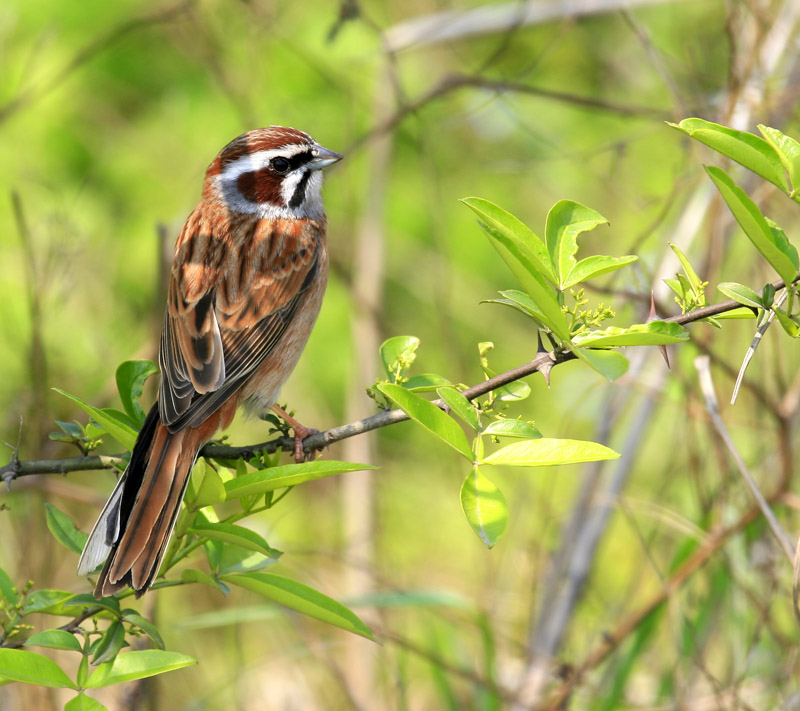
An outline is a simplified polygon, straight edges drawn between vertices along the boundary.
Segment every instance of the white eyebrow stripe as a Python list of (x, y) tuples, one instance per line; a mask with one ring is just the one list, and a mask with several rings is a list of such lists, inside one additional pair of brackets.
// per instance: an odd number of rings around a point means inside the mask
[(280, 156), (288, 159), (300, 153), (309, 151), (312, 147), (307, 144), (291, 144), (275, 149), (246, 154), (229, 164), (221, 171), (221, 178), (226, 181), (232, 181), (237, 179), (245, 173), (256, 172), (267, 167), (272, 159)]

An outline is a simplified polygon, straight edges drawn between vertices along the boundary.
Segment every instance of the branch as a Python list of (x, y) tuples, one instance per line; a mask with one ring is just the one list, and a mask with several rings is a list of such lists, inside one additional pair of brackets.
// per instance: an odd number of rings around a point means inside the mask
[[(21, 477), (39, 474), (65, 474), (69, 472), (108, 469), (125, 465), (125, 455), (92, 455), (53, 460), (19, 461), (15, 452), (8, 464), (0, 468), (0, 478), (9, 488), (12, 481)], [(571, 351), (540, 351), (533, 360), (470, 387), (461, 393), (468, 399), (472, 400), (510, 383), (540, 371), (548, 381), (552, 367), (577, 358)], [(348, 438), (409, 419), (408, 415), (399, 409), (381, 411), (369, 417), (308, 436), (303, 442), (303, 448), (307, 454)], [(200, 456), (222, 459), (248, 459), (263, 452), (272, 453), (279, 450), (294, 452), (294, 439), (284, 436), (256, 444), (239, 447), (209, 443), (200, 450)], [(742, 305), (732, 299), (663, 320), (684, 325), (739, 308)], [(783, 281), (773, 282), (776, 290), (783, 287)], [(442, 408), (444, 403), (437, 399), (434, 403)]]

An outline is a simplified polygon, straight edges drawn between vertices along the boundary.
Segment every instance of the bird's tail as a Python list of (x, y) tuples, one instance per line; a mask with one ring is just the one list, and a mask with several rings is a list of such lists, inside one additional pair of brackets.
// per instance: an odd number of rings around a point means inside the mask
[(106, 559), (95, 589), (95, 596), (101, 598), (130, 585), (140, 597), (149, 588), (157, 574), (175, 525), (192, 466), (201, 447), (215, 433), (208, 427), (188, 428), (172, 433), (161, 423), (157, 402), (150, 411), (139, 434), (128, 466), (118, 482), (91, 533), (81, 556), (77, 573), (88, 574)]

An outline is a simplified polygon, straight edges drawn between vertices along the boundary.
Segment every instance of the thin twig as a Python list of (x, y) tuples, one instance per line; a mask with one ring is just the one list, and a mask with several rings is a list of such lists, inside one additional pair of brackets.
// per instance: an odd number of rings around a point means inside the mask
[(778, 521), (744, 462), (719, 413), (719, 407), (710, 372), (710, 358), (706, 355), (695, 357), (694, 364), (698, 372), (701, 390), (704, 396), (708, 413), (712, 423), (723, 442), (761, 510), (774, 536), (787, 557), (790, 563), (794, 563), (795, 547)]

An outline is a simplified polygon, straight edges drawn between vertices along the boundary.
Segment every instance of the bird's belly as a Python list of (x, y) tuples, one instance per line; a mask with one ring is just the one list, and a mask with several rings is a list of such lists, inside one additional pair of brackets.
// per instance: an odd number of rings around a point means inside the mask
[(258, 416), (267, 413), (279, 396), (281, 388), (290, 375), (297, 363), (308, 339), (320, 310), (327, 281), (327, 274), (312, 286), (306, 297), (306, 302), (300, 305), (287, 329), (268, 357), (245, 383), (239, 392), (239, 402), (249, 414)]

